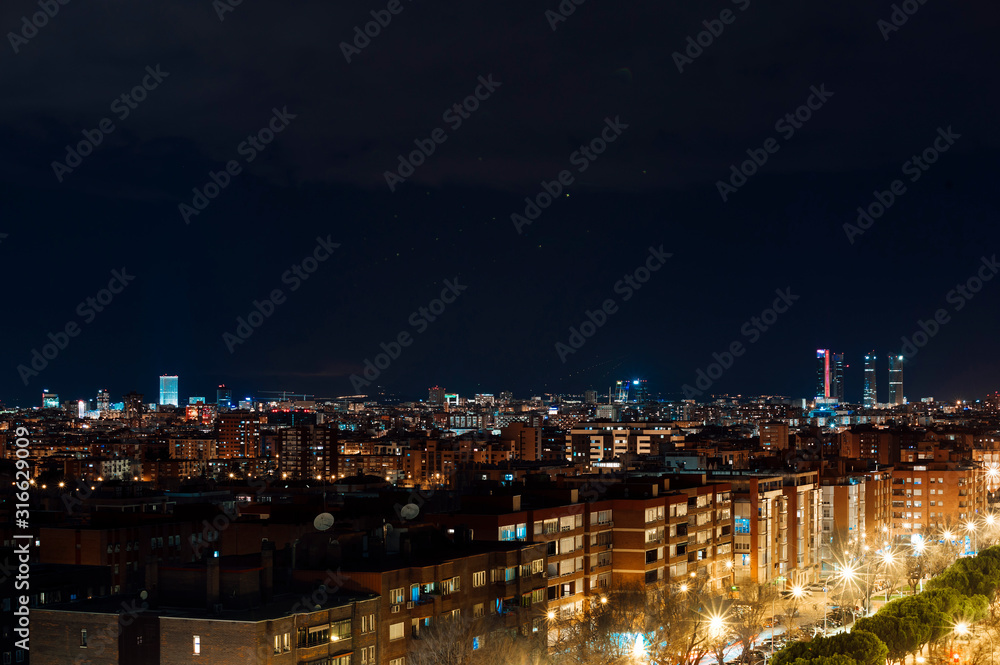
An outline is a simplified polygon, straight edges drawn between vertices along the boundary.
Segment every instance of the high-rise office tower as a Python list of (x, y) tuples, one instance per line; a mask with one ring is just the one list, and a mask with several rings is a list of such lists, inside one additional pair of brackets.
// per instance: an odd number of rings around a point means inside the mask
[(829, 381), (828, 383), (830, 355), (829, 350), (825, 349), (819, 349), (816, 351), (817, 365), (817, 380), (815, 394), (817, 399), (821, 398), (825, 399), (829, 397)]
[(904, 358), (901, 354), (897, 356), (889, 355), (889, 403), (893, 405), (901, 405), (904, 403), (903, 385), (903, 369), (902, 367)]
[(170, 405), (175, 407), (179, 406), (178, 389), (178, 376), (174, 375), (161, 375), (159, 381), (160, 381), (159, 394), (159, 405)]
[(631, 388), (632, 392), (630, 396), (631, 400), (640, 403), (646, 403), (649, 399), (649, 392), (647, 380), (643, 379), (633, 379)]
[(218, 410), (226, 409), (230, 409), (232, 405), (232, 393), (231, 389), (228, 389), (225, 384), (218, 385), (216, 403)]
[(59, 399), (59, 395), (55, 393), (51, 393), (47, 390), (43, 390), (42, 399), (42, 408), (60, 408)]
[(828, 349), (817, 349), (817, 378), (816, 397), (817, 401), (840, 403), (844, 401), (844, 385), (843, 372), (844, 366), (842, 353), (833, 353)]
[(584, 394), (584, 400), (585, 404), (597, 404), (597, 392), (593, 390), (586, 390)]
[(98, 391), (97, 400), (97, 411), (104, 412), (110, 410), (110, 404), (111, 406), (109, 391), (104, 389)]
[(428, 403), (439, 405), (445, 403), (445, 389), (438, 386), (434, 386), (429, 389)]
[(845, 399), (844, 386), (844, 357), (843, 353), (834, 353), (831, 365), (831, 397), (835, 399), (838, 403), (844, 403)]
[(874, 408), (878, 405), (877, 394), (876, 365), (876, 357), (873, 351), (865, 356), (863, 404), (865, 408)]

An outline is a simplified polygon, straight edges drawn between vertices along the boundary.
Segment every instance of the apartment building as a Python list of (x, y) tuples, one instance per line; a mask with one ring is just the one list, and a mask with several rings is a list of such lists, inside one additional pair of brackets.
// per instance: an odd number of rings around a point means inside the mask
[(679, 430), (674, 423), (658, 423), (580, 422), (570, 433), (570, 448), (568, 452), (571, 461), (584, 461), (592, 463), (613, 459), (626, 454), (638, 455), (659, 453), (661, 444), (670, 444), (674, 441), (684, 439)]
[[(433, 520), (451, 528), (470, 528), (477, 540), (520, 541), (544, 544), (547, 556), (546, 595), (550, 606), (567, 615), (580, 611), (587, 596), (621, 584), (691, 583), (693, 577), (717, 592), (729, 586), (733, 571), (732, 552), (733, 529), (730, 483), (703, 483), (704, 476), (691, 476), (625, 483), (614, 480), (583, 480), (583, 488), (530, 489), (531, 505), (522, 506), (522, 495), (467, 496), (459, 513), (432, 516)], [(565, 479), (581, 483), (581, 478)], [(672, 481), (678, 488), (668, 489)]]
[(898, 463), (892, 471), (892, 535), (897, 538), (931, 537), (941, 530), (957, 527), (985, 511), (987, 505), (988, 481), (986, 472), (980, 465), (968, 462), (933, 461), (920, 463)]
[(821, 495), (818, 472), (786, 473), (771, 474), (746, 471), (735, 471), (710, 475), (713, 480), (731, 482), (734, 520), (735, 582), (749, 581), (754, 583), (805, 584), (817, 579), (820, 567), (821, 517)]
[(337, 472), (337, 451), (333, 432), (329, 428), (313, 425), (302, 425), (278, 430), (278, 471), (281, 478), (300, 479), (325, 479), (333, 477)]
[(257, 456), (260, 446), (260, 415), (247, 411), (233, 411), (219, 414), (216, 450), (219, 458), (227, 459), (251, 457)]
[[(339, 572), (345, 589), (375, 594), (381, 597), (376, 619), (379, 664), (403, 665), (408, 651), (418, 645), (423, 631), (445, 616), (463, 619), (492, 619), (483, 623), (495, 629), (498, 624), (527, 638), (545, 636), (548, 605), (546, 593), (545, 545), (514, 542), (473, 543), (467, 532), (456, 530), (455, 548), (426, 552), (405, 563), (393, 558), (369, 561), (364, 566), (345, 562)], [(476, 639), (488, 639), (485, 634)]]

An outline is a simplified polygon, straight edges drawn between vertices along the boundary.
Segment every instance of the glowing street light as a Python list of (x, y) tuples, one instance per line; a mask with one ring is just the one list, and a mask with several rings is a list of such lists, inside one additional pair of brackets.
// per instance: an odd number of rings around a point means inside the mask
[(723, 631), (725, 627), (725, 622), (722, 616), (716, 615), (710, 616), (709, 625), (710, 632), (713, 637), (718, 637)]
[(554, 610), (549, 610), (547, 613), (547, 617), (550, 621), (555, 619), (556, 614)]
[(637, 634), (633, 645), (632, 654), (633, 658), (638, 661), (644, 658), (646, 650), (643, 638), (641, 634)]
[(794, 586), (791, 591), (793, 596), (796, 598), (801, 598), (804, 593), (804, 588), (801, 586)]
[(967, 635), (969, 632), (969, 624), (965, 622), (960, 622), (955, 625), (954, 630), (955, 633), (961, 636)]
[(686, 593), (688, 590), (688, 585), (686, 584), (682, 584), (678, 587), (681, 593)]

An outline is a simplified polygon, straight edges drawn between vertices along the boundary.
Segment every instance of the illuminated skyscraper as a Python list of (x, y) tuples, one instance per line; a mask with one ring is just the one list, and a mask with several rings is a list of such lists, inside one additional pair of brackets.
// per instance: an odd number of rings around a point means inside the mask
[(816, 398), (817, 402), (833, 402), (842, 403), (844, 399), (844, 381), (843, 374), (844, 366), (842, 353), (833, 353), (828, 349), (817, 349), (817, 377)]
[(874, 408), (878, 405), (877, 394), (876, 367), (876, 357), (873, 350), (871, 353), (865, 356), (863, 404), (865, 408)]
[(835, 399), (839, 403), (845, 402), (844, 383), (844, 358), (843, 353), (834, 353), (832, 356), (830, 381), (831, 385), (830, 390), (830, 397)]
[(42, 399), (42, 408), (60, 408), (59, 399), (59, 395), (55, 393), (49, 393), (48, 390), (43, 390)]
[(174, 375), (160, 375), (160, 382), (159, 405), (170, 405), (175, 407), (179, 406), (178, 387), (178, 376)]
[(815, 394), (817, 400), (821, 398), (825, 399), (829, 398), (829, 372), (830, 352), (826, 349), (819, 349), (816, 351), (817, 365), (817, 380)]
[(903, 385), (903, 371), (902, 366), (904, 358), (902, 355), (895, 356), (889, 355), (889, 404), (896, 405), (901, 405), (904, 403)]
[(104, 412), (110, 410), (110, 404), (111, 406), (109, 391), (105, 389), (103, 389), (98, 392), (97, 399), (97, 411)]
[(228, 389), (225, 384), (223, 384), (218, 386), (216, 404), (218, 410), (230, 409), (232, 405), (232, 393), (231, 389)]
[(632, 382), (630, 400), (639, 403), (646, 403), (649, 399), (649, 392), (647, 380), (643, 379), (634, 379)]

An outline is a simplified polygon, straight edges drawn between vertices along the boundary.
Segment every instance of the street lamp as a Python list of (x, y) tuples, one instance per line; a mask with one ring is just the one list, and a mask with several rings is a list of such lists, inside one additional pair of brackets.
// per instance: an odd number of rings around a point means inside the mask
[(888, 578), (888, 568), (895, 563), (895, 557), (892, 551), (888, 550), (882, 554), (882, 561), (887, 572), (886, 574), (885, 597), (885, 603), (888, 603), (888, 593), (889, 589)]

